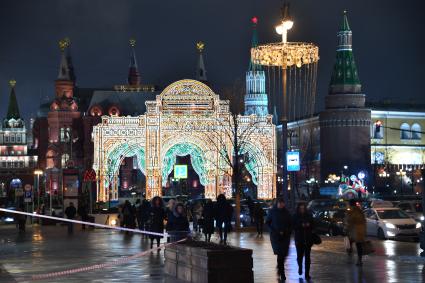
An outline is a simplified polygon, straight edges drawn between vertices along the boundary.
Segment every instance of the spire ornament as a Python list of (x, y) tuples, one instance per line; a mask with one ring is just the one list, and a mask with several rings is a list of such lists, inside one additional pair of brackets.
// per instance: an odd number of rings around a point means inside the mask
[(130, 46), (133, 48), (136, 46), (136, 39), (133, 38), (132, 37), (129, 41)]
[(70, 46), (70, 39), (67, 37), (63, 38), (65, 39), (61, 39), (58, 43), (59, 47), (62, 52)]
[(12, 79), (10, 81), (9, 79), (9, 84), (11, 88), (14, 88), (16, 84), (16, 80)]
[(202, 53), (205, 47), (205, 46), (204, 42), (200, 41), (199, 40), (196, 44), (196, 47), (199, 52)]

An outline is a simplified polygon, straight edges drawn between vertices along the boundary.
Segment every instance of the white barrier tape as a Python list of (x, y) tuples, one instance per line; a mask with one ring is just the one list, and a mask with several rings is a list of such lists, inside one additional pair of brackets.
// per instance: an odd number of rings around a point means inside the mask
[(45, 274), (33, 275), (31, 278), (32, 281), (47, 279), (69, 275), (81, 272), (93, 271), (93, 270), (111, 267), (116, 265), (123, 264), (131, 260), (145, 255), (151, 252), (170, 245), (171, 245), (188, 240), (186, 238), (172, 243), (165, 243), (159, 246), (160, 247), (153, 248), (143, 252), (130, 256), (118, 259), (108, 263), (98, 264), (85, 267), (78, 268), (61, 271), (57, 272), (53, 272)]
[(0, 208), (0, 211), (11, 213), (24, 215), (32, 217), (44, 218), (49, 219), (66, 222), (70, 222), (78, 224), (83, 224), (96, 227), (103, 228), (112, 229), (116, 230), (132, 232), (142, 234), (146, 234), (156, 236), (166, 237), (169, 235), (166, 233), (160, 233), (143, 230), (133, 229), (121, 227), (118, 227), (107, 225), (95, 223), (87, 222), (76, 220), (51, 216), (25, 212), (6, 209)]

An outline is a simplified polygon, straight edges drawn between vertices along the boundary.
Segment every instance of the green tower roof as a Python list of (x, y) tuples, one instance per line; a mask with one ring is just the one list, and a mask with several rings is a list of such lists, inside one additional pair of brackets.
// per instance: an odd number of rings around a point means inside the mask
[(7, 113), (7, 117), (6, 117), (8, 120), (13, 118), (13, 119), (17, 120), (16, 119), (20, 118), (20, 114), (16, 96), (15, 91), (15, 87), (16, 81), (12, 80), (9, 82), (11, 86), (11, 90), (9, 100), (8, 110)]
[(338, 37), (338, 44), (336, 56), (336, 61), (334, 65), (333, 71), (330, 84), (330, 94), (339, 93), (361, 93), (361, 85), (352, 49), (352, 33), (349, 26), (348, 19), (346, 11), (344, 11), (343, 20), (340, 30), (337, 35)]

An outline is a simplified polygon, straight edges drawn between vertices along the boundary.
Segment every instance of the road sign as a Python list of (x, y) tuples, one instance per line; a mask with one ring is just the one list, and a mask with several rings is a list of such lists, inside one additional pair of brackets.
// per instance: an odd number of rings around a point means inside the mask
[(288, 151), (287, 154), (287, 171), (291, 172), (292, 171), (299, 171), (300, 169), (300, 155), (299, 151)]
[(32, 202), (32, 191), (25, 191), (24, 194), (24, 202), (27, 203)]
[(32, 186), (28, 184), (27, 183), (24, 187), (24, 190), (27, 191), (31, 191), (32, 190)]

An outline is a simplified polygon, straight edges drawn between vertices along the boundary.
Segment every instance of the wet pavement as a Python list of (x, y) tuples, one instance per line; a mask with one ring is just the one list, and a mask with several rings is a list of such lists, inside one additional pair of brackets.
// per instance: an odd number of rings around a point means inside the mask
[[(82, 231), (77, 226), (73, 235), (67, 235), (66, 226), (48, 226), (28, 228), (26, 234), (19, 234), (13, 226), (0, 226), (0, 282), (16, 282), (29, 281), (32, 275), (48, 273), (110, 262), (120, 258), (133, 255), (149, 249), (149, 241), (138, 235), (126, 235), (121, 232), (99, 229)], [(373, 255), (365, 257), (363, 268), (355, 266), (356, 257), (347, 255), (344, 250), (342, 237), (323, 237), (323, 244), (314, 247), (312, 253), (311, 282), (354, 282), (358, 283), (379, 282), (425, 282), (425, 259), (419, 256), (420, 251), (418, 242), (381, 241), (373, 240), (376, 251)], [(117, 266), (39, 281), (39, 282), (167, 282), (178, 283), (174, 279), (166, 277), (163, 272), (163, 251), (148, 254)], [(255, 282), (267, 283), (272, 282), (277, 282), (275, 269), (276, 265), (267, 234), (262, 238), (257, 238), (254, 233), (232, 233), (230, 237), (230, 245), (253, 249)], [(290, 252), (287, 262), (286, 271), (288, 279), (286, 282), (304, 282), (298, 275), (295, 248), (292, 242)], [(212, 240), (217, 241), (217, 237)]]

